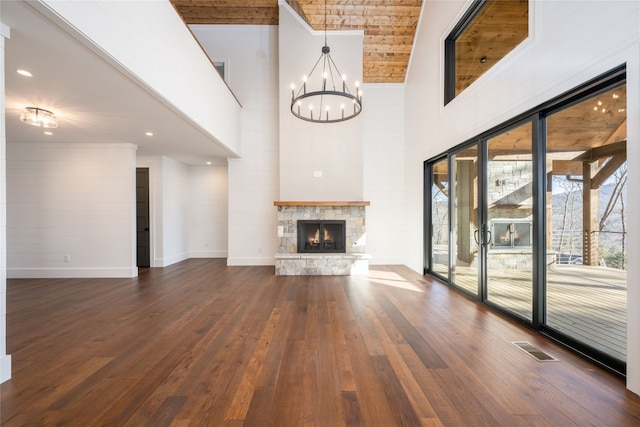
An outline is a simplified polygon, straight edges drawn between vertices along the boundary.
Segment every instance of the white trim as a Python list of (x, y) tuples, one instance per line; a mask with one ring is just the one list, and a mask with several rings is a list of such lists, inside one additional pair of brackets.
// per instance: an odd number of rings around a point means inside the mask
[(11, 379), (11, 355), (4, 355), (0, 357), (0, 383), (2, 383), (10, 379)]
[(138, 276), (138, 267), (124, 267), (120, 268), (7, 268), (7, 278), (11, 279), (32, 278), (132, 278)]
[(189, 254), (189, 258), (227, 258), (228, 254), (228, 250), (210, 250), (208, 251), (190, 251)]
[(163, 258), (154, 260), (154, 266), (159, 267), (166, 267), (173, 264), (189, 259), (189, 254), (185, 252), (179, 254)]

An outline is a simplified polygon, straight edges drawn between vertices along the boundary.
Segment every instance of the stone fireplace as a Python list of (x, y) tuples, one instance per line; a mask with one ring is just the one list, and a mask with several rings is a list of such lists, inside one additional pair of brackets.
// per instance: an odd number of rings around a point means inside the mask
[(370, 202), (277, 202), (273, 203), (278, 209), (278, 249), (275, 259), (275, 275), (367, 275), (370, 256), (365, 253), (366, 235), (365, 207), (369, 206)]

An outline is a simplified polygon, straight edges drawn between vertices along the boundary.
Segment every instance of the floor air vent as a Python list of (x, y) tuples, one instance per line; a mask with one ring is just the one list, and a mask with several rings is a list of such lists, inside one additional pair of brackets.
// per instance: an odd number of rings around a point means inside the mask
[(528, 342), (516, 341), (518, 342), (512, 342), (513, 345), (525, 352), (537, 360), (542, 362), (547, 361), (556, 361), (559, 360), (550, 355), (538, 349)]

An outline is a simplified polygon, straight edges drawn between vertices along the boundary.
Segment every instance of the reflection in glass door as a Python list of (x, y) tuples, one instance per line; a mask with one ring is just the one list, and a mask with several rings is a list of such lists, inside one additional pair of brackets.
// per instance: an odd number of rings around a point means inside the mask
[(431, 221), (432, 229), (432, 244), (431, 248), (432, 252), (432, 259), (431, 268), (432, 272), (444, 278), (448, 278), (449, 274), (449, 237), (450, 233), (449, 224), (449, 187), (448, 160), (445, 158), (435, 163), (432, 167)]
[(480, 263), (478, 257), (478, 244), (476, 243), (478, 226), (478, 153), (477, 144), (455, 154), (452, 162), (454, 169), (453, 173), (455, 185), (454, 190), (454, 207), (451, 220), (453, 224), (455, 256), (451, 274), (451, 279), (454, 284), (475, 295), (478, 295), (478, 284)]
[(486, 208), (486, 219), (483, 225), (486, 231), (486, 300), (528, 321), (532, 321), (533, 279), (533, 253), (532, 249), (533, 205), (532, 122), (527, 123), (509, 131), (490, 138), (487, 142), (487, 168), (484, 189)]

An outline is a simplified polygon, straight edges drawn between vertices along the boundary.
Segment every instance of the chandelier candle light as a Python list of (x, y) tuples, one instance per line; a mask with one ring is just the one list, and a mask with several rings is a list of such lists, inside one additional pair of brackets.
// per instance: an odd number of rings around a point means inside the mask
[[(331, 56), (329, 47), (327, 43), (327, 8), (325, 0), (325, 42), (320, 56), (308, 75), (303, 78), (302, 86), (295, 93), (295, 84), (291, 85), (291, 112), (297, 117), (303, 120), (316, 123), (334, 123), (348, 120), (357, 116), (362, 111), (362, 93), (356, 80), (355, 84), (356, 94), (351, 93), (346, 82), (346, 76), (341, 74)], [(320, 71), (313, 75), (321, 62), (322, 64), (322, 72), (320, 78)], [(311, 87), (319, 87), (319, 89), (308, 92), (307, 85)]]

